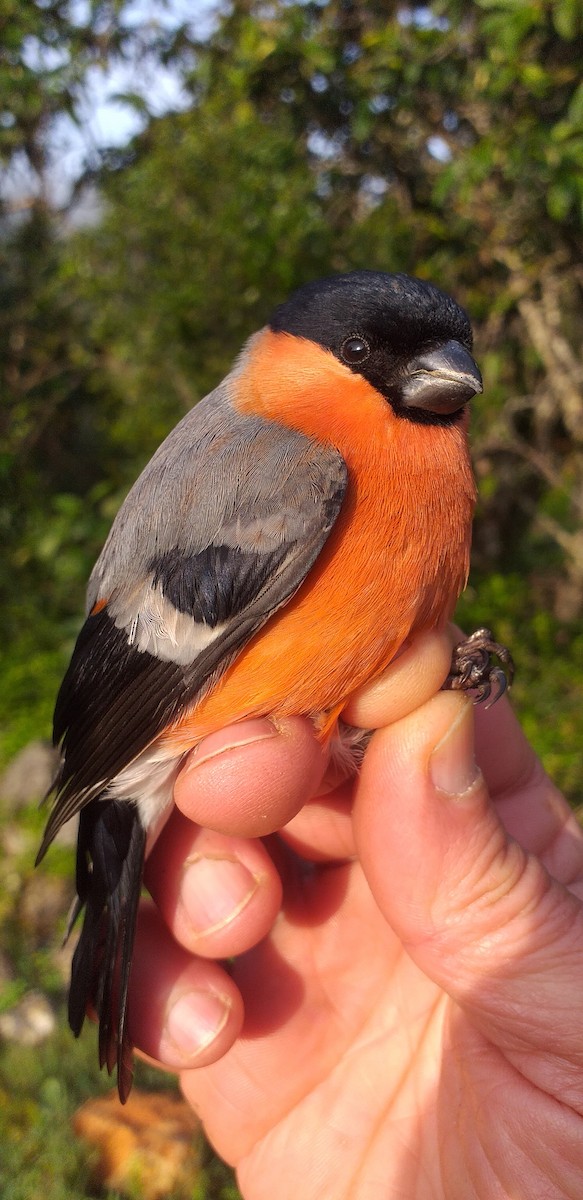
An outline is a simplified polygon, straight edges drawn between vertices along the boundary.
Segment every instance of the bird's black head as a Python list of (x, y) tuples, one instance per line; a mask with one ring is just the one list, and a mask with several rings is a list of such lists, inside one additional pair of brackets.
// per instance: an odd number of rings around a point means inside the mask
[(400, 273), (392, 274), (362, 270), (327, 278), (304, 285), (276, 309), (269, 323), (271, 330), (306, 338), (323, 346), (354, 372), (363, 376), (389, 401), (397, 415), (425, 424), (450, 424), (458, 420), (467, 401), (482, 390), (481, 375), (471, 355), (472, 333), (467, 315), (456, 302), (434, 285)]

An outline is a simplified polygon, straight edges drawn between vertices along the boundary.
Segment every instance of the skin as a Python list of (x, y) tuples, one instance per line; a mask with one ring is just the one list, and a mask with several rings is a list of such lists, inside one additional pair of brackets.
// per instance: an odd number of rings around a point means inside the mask
[[(463, 696), (435, 692), (447, 671), (451, 642), (447, 635), (428, 634), (416, 640), (382, 678), (353, 699), (346, 717), (375, 730), (358, 779), (320, 796), (326, 762), (306, 720), (286, 719), (277, 731), (263, 720), (233, 726), (203, 741), (176, 785), (176, 809), (150, 854), (147, 883), (154, 899), (142, 911), (131, 990), (132, 1036), (144, 1054), (179, 1072), (185, 1096), (201, 1116), (218, 1153), (236, 1166), (244, 1200), (320, 1200), (479, 1200), (580, 1198), (583, 1173), (583, 836), (563, 798), (545, 775), (505, 699), (489, 710), (475, 709)], [(252, 841), (265, 814), (279, 836)], [(229, 973), (215, 960), (238, 955)], [(217, 812), (223, 833), (205, 827)]]

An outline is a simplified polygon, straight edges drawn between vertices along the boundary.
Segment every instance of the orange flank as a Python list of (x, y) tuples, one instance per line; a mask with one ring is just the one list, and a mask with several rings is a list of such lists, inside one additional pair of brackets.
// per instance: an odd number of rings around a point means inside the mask
[(94, 604), (89, 615), (92, 616), (99, 614), (107, 606), (108, 600), (105, 598), (100, 598)]
[(347, 464), (350, 479), (340, 515), (319, 557), (294, 597), (268, 620), (206, 696), (169, 726), (159, 741), (176, 755), (190, 749), (200, 738), (230, 722), (256, 715), (313, 715), (323, 738), (332, 731), (338, 715), (352, 691), (384, 670), (411, 631), (442, 627), (449, 618), (467, 577), (475, 489), (463, 423), (447, 427), (436, 424), (417, 424), (398, 416), (373, 386), (316, 344), (305, 340), (299, 356), (297, 338), (266, 330), (251, 343), (246, 366), (236, 379), (236, 407), (293, 428), (338, 449)]

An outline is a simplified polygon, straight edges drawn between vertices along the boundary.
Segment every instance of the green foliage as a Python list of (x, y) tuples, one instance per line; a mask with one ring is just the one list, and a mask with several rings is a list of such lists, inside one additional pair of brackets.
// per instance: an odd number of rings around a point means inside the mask
[(169, 116), (154, 124), (136, 144), (130, 168), (117, 171), (104, 181), (104, 215), (100, 225), (71, 240), (68, 273), (70, 285), (94, 305), (94, 338), (107, 347), (107, 372), (119, 388), (118, 410), (108, 430), (112, 441), (139, 454), (144, 444), (152, 451), (171, 423), (218, 381), (247, 335), (263, 323), (275, 299), (283, 296), (306, 276), (327, 270), (331, 249), (330, 234), (317, 200), (314, 177), (293, 140), (288, 122), (266, 123), (223, 84), (220, 96), (208, 100), (193, 121), (191, 113)]
[[(243, 341), (293, 285), (324, 272), (358, 266), (405, 269), (435, 278), (467, 302), (474, 316), (487, 390), (474, 415), (474, 447), (483, 500), (476, 528), (476, 562), (481, 572), (511, 568), (547, 577), (546, 598), (573, 620), (580, 606), (583, 550), (577, 534), (583, 513), (582, 402), (575, 347), (582, 308), (575, 251), (580, 244), (583, 140), (580, 19), (568, 0), (551, 4), (445, 0), (432, 9), (342, 2), (264, 6), (240, 0), (221, 17), (209, 42), (189, 44), (183, 29), (153, 39), (192, 97), (187, 111), (153, 120), (129, 148), (108, 156), (92, 183), (100, 196), (92, 224), (61, 234), (46, 198), (33, 203), (28, 217), (7, 223), (0, 239), (0, 363), (7, 403), (0, 421), (0, 526), (6, 549), (0, 584), (6, 627), (1, 754), (6, 756), (37, 727), (47, 733), (50, 704), (82, 610), (83, 585), (122, 493), (175, 420), (223, 375)], [(72, 119), (88, 63), (135, 55), (136, 37), (123, 15), (92, 4), (85, 25), (67, 27), (67, 6), (55, 3), (17, 17), (0, 84), (16, 86), (5, 155), (29, 149), (41, 174), (49, 156), (47, 128), (60, 114)], [(564, 571), (573, 585), (570, 604), (552, 597)], [(39, 107), (31, 99), (32, 82), (47, 100)]]

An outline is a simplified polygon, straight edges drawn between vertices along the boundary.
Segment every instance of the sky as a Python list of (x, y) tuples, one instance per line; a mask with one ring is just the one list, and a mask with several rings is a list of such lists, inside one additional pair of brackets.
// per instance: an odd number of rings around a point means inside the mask
[[(146, 95), (151, 111), (158, 115), (166, 111), (179, 109), (187, 103), (175, 73), (163, 70), (158, 63), (149, 77), (134, 78), (130, 69), (121, 67), (106, 74), (96, 69), (90, 76), (88, 94), (83, 115), (84, 137), (97, 147), (122, 145), (141, 128), (141, 120), (135, 109), (116, 100), (114, 95), (124, 90), (134, 90)], [(137, 26), (158, 25), (171, 28), (186, 24), (192, 28), (197, 38), (205, 37), (212, 30), (213, 18), (220, 5), (220, 0), (133, 0), (126, 9), (127, 19)], [(435, 17), (429, 7), (415, 5), (410, 8), (406, 6), (399, 10), (397, 19), (405, 23), (415, 22), (421, 25), (439, 25), (443, 19)], [(428, 144), (429, 152), (441, 161), (448, 161), (450, 156), (447, 144), (443, 138), (433, 137)], [(69, 169), (74, 173), (79, 174), (82, 163), (77, 156), (83, 151), (80, 145), (70, 150)], [(75, 0), (81, 5), (85, 0)]]
[[(158, 115), (187, 106), (190, 101), (183, 91), (177, 73), (171, 69), (166, 69), (152, 56), (151, 63), (142, 57), (139, 66), (120, 61), (105, 70), (96, 66), (90, 69), (77, 110), (78, 123), (64, 115), (55, 122), (50, 135), (53, 167), (47, 180), (52, 202), (58, 206), (66, 207), (74, 183), (93, 161), (98, 164), (100, 151), (107, 147), (117, 148), (127, 143), (145, 123), (145, 118), (136, 107), (120, 98), (122, 93), (129, 92), (143, 97), (151, 114)], [(186, 23), (198, 40), (211, 32), (216, 14), (223, 0), (126, 0), (123, 10), (123, 20), (140, 34), (147, 46), (149, 34), (164, 29), (172, 30)], [(31, 178), (25, 164), (17, 157), (0, 184), (2, 198), (11, 200), (16, 211), (23, 197), (38, 189), (38, 182)], [(27, 56), (31, 66), (42, 59), (43, 66), (51, 66), (50, 57), (56, 58), (52, 65), (59, 66), (59, 52), (37, 44), (31, 38)], [(400, 8), (396, 18), (403, 22), (414, 20), (421, 24), (433, 23), (437, 20), (429, 8), (418, 6)], [(450, 155), (446, 140), (436, 135), (428, 143), (429, 152), (440, 161), (448, 161)], [(88, 0), (71, 0), (71, 17), (82, 25), (88, 21)]]
[[(120, 61), (106, 70), (96, 66), (89, 70), (83, 92), (77, 103), (77, 123), (64, 114), (54, 122), (49, 138), (53, 167), (45, 184), (50, 190), (51, 199), (57, 206), (66, 204), (75, 181), (103, 148), (124, 146), (146, 121), (136, 107), (119, 98), (121, 93), (128, 92), (144, 97), (150, 113), (157, 115), (184, 107), (188, 102), (176, 73), (152, 60), (151, 65), (142, 59), (139, 66)], [(129, 0), (123, 11), (123, 21), (141, 32), (147, 45), (149, 31), (156, 33), (160, 28), (173, 29), (186, 23), (200, 40), (210, 33), (220, 0)], [(33, 179), (24, 161), (16, 157), (0, 183), (3, 198), (12, 202), (15, 210), (31, 191), (38, 191), (38, 180)], [(43, 46), (31, 38), (25, 52), (27, 64), (34, 67), (42, 61), (43, 66), (56, 67), (64, 64), (61, 52)], [(82, 25), (87, 22), (87, 0), (72, 0), (71, 9), (72, 19)]]
[[(88, 149), (124, 145), (141, 127), (143, 120), (135, 108), (117, 98), (120, 93), (129, 91), (144, 96), (151, 112), (156, 115), (182, 108), (187, 102), (176, 74), (157, 63), (149, 69), (141, 62), (139, 72), (129, 64), (120, 63), (106, 72), (96, 67), (89, 72), (86, 92), (79, 110), (81, 127), (78, 131), (70, 124), (69, 130), (56, 130), (57, 136), (67, 136), (70, 144), (62, 161), (63, 171), (73, 176), (79, 174)], [(172, 29), (184, 24), (189, 25), (198, 39), (211, 32), (219, 0), (134, 0), (124, 9), (124, 22), (143, 30), (165, 28)], [(81, 13), (83, 0), (77, 1)]]

